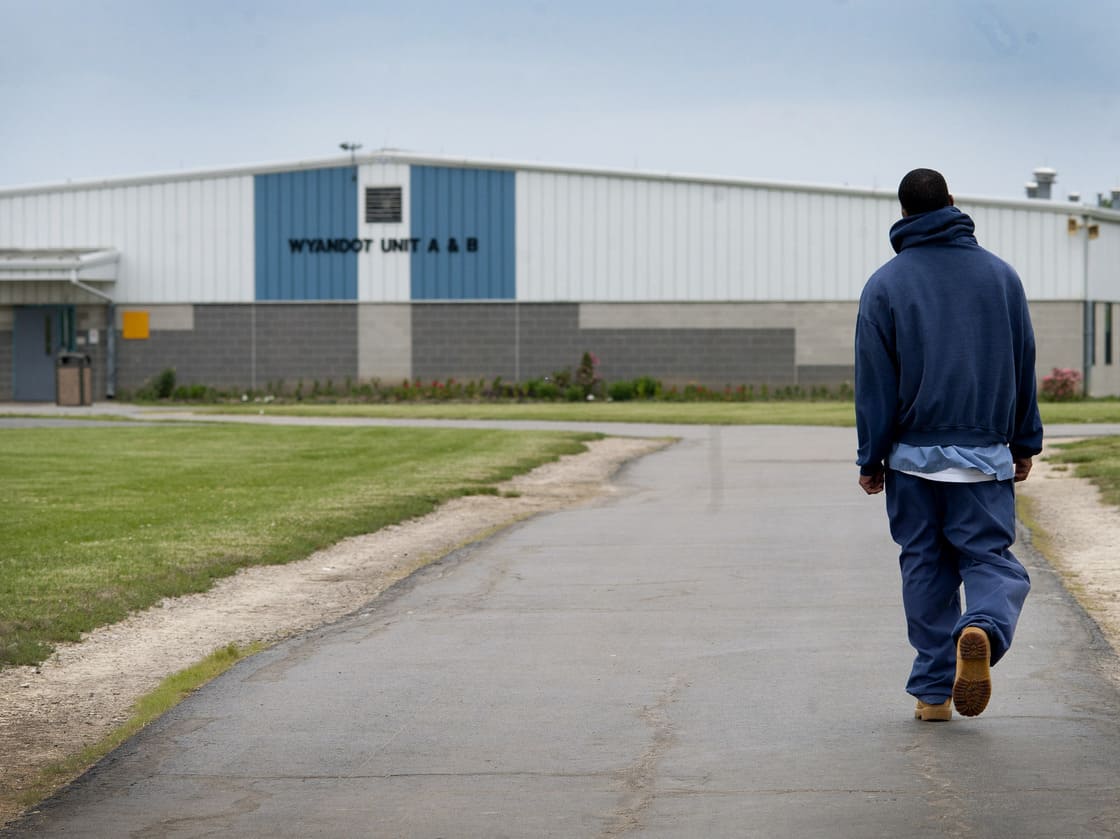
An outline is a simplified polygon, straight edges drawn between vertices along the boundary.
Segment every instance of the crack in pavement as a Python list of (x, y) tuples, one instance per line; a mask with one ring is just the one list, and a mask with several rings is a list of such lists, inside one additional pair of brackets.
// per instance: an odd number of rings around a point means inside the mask
[(241, 794), (235, 800), (228, 802), (223, 809), (210, 813), (198, 813), (180, 817), (161, 819), (145, 827), (130, 832), (129, 836), (133, 839), (164, 839), (184, 830), (197, 837), (200, 828), (212, 835), (228, 835), (233, 828), (233, 822), (239, 817), (259, 810), (263, 803), (273, 797), (271, 793), (257, 789), (245, 784), (231, 784), (229, 778), (221, 778), (222, 788), (214, 790), (214, 799), (226, 793)]
[(619, 836), (642, 827), (644, 815), (656, 797), (657, 770), (663, 756), (676, 741), (676, 729), (668, 714), (668, 707), (676, 702), (681, 692), (688, 684), (682, 674), (673, 675), (666, 689), (654, 704), (645, 706), (638, 715), (651, 729), (652, 734), (649, 746), (630, 767), (619, 774), (623, 789), (619, 808), (608, 825), (600, 835), (601, 839)]

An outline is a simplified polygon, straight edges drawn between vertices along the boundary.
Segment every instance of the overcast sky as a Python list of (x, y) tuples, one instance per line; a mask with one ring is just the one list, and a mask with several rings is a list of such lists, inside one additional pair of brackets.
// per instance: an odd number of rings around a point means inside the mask
[(1116, 0), (751, 0), (618, 0), (533, 2), (285, 0), (0, 0), (0, 187), (332, 156), (341, 141), (466, 157), (894, 188), (902, 174), (918, 165), (939, 168), (956, 194), (1019, 197), (1035, 166), (1058, 169), (1057, 196), (1078, 190), (1086, 201), (1120, 184), (1120, 1)]

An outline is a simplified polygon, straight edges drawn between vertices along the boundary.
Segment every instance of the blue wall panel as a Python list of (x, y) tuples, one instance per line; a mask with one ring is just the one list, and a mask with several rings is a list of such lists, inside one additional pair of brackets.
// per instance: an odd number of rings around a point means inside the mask
[(363, 246), (358, 239), (358, 209), (356, 171), (352, 166), (258, 175), (254, 179), (255, 229), (255, 287), (257, 300), (357, 300), (358, 254)]
[(411, 255), (411, 298), (417, 300), (514, 299), (516, 294), (515, 271), (515, 177), (514, 172), (465, 168), (412, 166), (410, 185), (410, 234), (420, 241)]

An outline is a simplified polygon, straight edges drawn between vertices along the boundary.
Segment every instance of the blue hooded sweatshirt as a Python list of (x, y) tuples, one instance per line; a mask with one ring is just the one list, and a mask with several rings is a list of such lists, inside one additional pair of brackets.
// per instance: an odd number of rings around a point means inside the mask
[(897, 255), (872, 275), (861, 294), (855, 341), (855, 376), (858, 458), (862, 474), (873, 474), (883, 464), (896, 441), (916, 446), (982, 447), (998, 443), (1008, 445), (1014, 458), (1033, 456), (1041, 451), (1042, 425), (1036, 401), (1034, 337), (1024, 290), (1015, 269), (976, 243), (972, 218), (951, 206), (905, 217), (894, 224), (889, 235)]

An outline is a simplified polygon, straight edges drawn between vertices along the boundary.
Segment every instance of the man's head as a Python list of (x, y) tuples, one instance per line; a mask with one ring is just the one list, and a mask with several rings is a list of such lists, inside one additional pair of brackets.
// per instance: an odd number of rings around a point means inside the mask
[(918, 168), (905, 175), (898, 188), (898, 196), (904, 216), (927, 212), (953, 205), (953, 198), (949, 193), (945, 179), (940, 173), (932, 169)]

